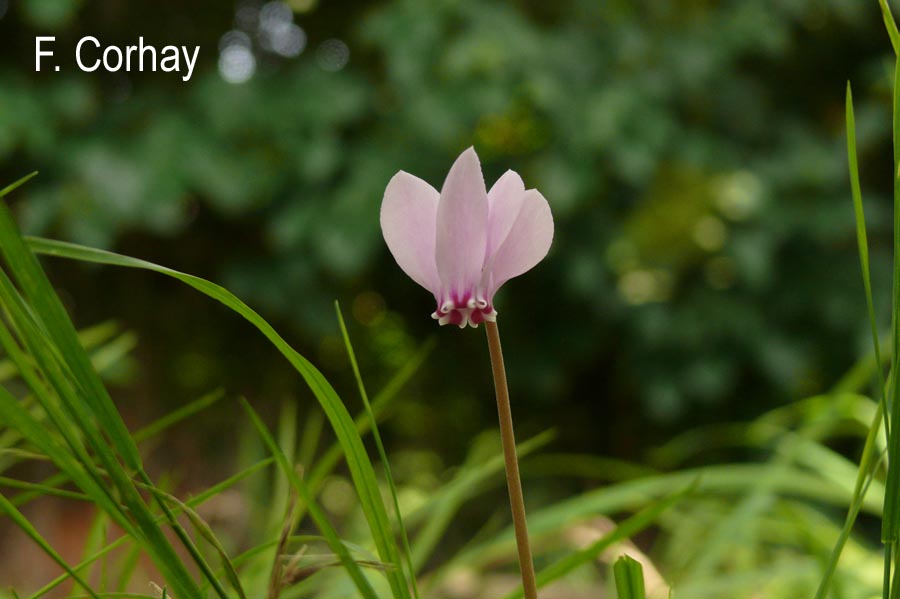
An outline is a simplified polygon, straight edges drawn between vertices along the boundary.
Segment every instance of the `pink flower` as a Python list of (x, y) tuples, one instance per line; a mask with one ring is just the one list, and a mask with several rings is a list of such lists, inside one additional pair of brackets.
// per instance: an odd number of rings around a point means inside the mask
[(381, 209), (381, 226), (386, 243), (400, 268), (417, 283), (432, 293), (438, 307), (432, 315), (441, 325), (476, 326), (485, 320), (495, 321), (494, 295), (505, 282), (531, 269), (547, 255), (553, 236), (553, 220), (547, 200), (535, 189), (527, 190), (518, 174), (508, 170), (487, 192), (478, 157), (472, 147), (460, 154), (451, 168), (440, 193), (423, 180), (400, 170), (392, 179), (386, 189)]

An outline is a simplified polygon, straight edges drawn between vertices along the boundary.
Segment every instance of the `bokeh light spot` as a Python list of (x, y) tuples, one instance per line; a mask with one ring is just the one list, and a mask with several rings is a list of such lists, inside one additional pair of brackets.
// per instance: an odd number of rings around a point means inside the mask
[(251, 49), (237, 43), (224, 48), (221, 52), (219, 58), (218, 66), (220, 74), (224, 80), (230, 83), (237, 84), (243, 83), (247, 81), (254, 75), (256, 68), (256, 60)]
[(302, 52), (306, 45), (307, 38), (305, 33), (302, 28), (293, 23), (287, 22), (280, 22), (264, 30), (260, 30), (260, 44), (264, 49), (288, 58), (297, 56)]
[(476, 570), (470, 567), (462, 566), (453, 568), (447, 575), (445, 584), (448, 594), (454, 597), (476, 596), (483, 583)]
[(634, 270), (625, 274), (619, 279), (618, 290), (622, 298), (629, 304), (638, 305), (653, 302), (665, 301), (671, 293), (671, 276), (666, 271), (645, 269), (647, 270)]
[(693, 238), (695, 242), (701, 249), (712, 252), (719, 250), (723, 247), (727, 238), (728, 234), (727, 228), (721, 220), (713, 216), (708, 215), (699, 219), (694, 226), (693, 231)]
[(757, 211), (762, 202), (763, 186), (758, 176), (748, 171), (739, 171), (720, 177), (715, 181), (714, 188), (716, 196), (716, 204), (720, 212), (728, 219), (738, 221), (747, 219)]
[(298, 13), (308, 12), (314, 8), (317, 4), (316, 0), (289, 0), (289, 4), (292, 10)]
[(259, 25), (260, 31), (265, 31), (285, 23), (291, 23), (293, 19), (293, 12), (285, 3), (278, 1), (265, 3), (259, 12)]
[(344, 68), (349, 61), (350, 53), (349, 47), (341, 40), (337, 39), (328, 39), (319, 46), (316, 52), (316, 59), (320, 67), (324, 70), (331, 72), (335, 72)]
[(345, 479), (341, 477), (330, 477), (324, 484), (321, 493), (322, 504), (332, 513), (338, 515), (345, 515), (351, 511), (355, 505), (355, 501), (356, 493), (352, 485)]

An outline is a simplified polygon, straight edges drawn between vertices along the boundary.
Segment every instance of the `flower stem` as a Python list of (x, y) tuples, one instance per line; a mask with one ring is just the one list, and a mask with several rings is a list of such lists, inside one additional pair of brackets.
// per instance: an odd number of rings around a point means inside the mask
[(537, 599), (537, 591), (534, 568), (527, 530), (526, 515), (515, 445), (515, 441), (506, 375), (498, 328), (496, 322), (485, 322), (497, 402), (508, 489), (518, 551), (518, 556), (525, 599)]

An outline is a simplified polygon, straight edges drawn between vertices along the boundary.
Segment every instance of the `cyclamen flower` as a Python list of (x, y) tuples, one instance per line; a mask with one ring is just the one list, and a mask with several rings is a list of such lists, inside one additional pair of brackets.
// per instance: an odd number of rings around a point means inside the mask
[(495, 293), (505, 282), (531, 269), (546, 256), (553, 238), (553, 220), (547, 200), (535, 189), (527, 190), (518, 174), (508, 170), (487, 192), (478, 157), (472, 147), (460, 154), (451, 168), (440, 193), (423, 180), (400, 170), (392, 179), (386, 189), (381, 209), (381, 227), (386, 243), (401, 269), (416, 282), (433, 294), (438, 307), (432, 315), (441, 325), (454, 324), (463, 329), (468, 323), (474, 327), (484, 321), (495, 321), (497, 312), (493, 303)]

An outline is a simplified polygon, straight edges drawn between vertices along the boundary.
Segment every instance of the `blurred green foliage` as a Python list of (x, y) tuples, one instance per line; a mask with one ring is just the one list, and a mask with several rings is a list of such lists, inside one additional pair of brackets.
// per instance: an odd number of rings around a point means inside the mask
[[(874, 282), (888, 282), (889, 48), (875, 0), (592, 1), (390, 0), (376, 3), (289, 1), (307, 46), (296, 58), (266, 50), (260, 15), (274, 4), (199, 2), (166, 6), (143, 1), (0, 0), (0, 174), (8, 181), (33, 168), (43, 171), (17, 207), (28, 231), (116, 249), (221, 281), (272, 318), (295, 325), (293, 340), (327, 370), (348, 372), (329, 304), (336, 296), (352, 313), (364, 376), (384, 379), (427, 335), (440, 335), (439, 349), (420, 379), (428, 395), (399, 407), (387, 430), (415, 442), (460, 453), (474, 433), (494, 424), (482, 335), (436, 328), (429, 317), (433, 302), (395, 267), (380, 237), (377, 211), (389, 176), (402, 168), (439, 186), (455, 154), (471, 143), (479, 150), (489, 182), (511, 167), (550, 200), (558, 230), (551, 256), (528, 276), (510, 283), (498, 301), (514, 396), (525, 431), (558, 423), (572, 446), (632, 456), (653, 437), (646, 416), (668, 432), (692, 423), (744, 418), (831, 385), (868, 345), (846, 172), (842, 120), (844, 82), (854, 80), (864, 187), (882, 196), (868, 198)], [(220, 313), (207, 315), (178, 289), (132, 277), (52, 265), (81, 325), (116, 315), (139, 332), (153, 373), (140, 379), (151, 398), (178, 397), (221, 383), (259, 395), (291, 393), (297, 382), (243, 328)], [(85, 74), (76, 70), (68, 49), (84, 34), (122, 46), (142, 35), (151, 43), (201, 45), (200, 65), (189, 83), (163, 73)], [(232, 39), (249, 49), (256, 69), (245, 83), (229, 83), (222, 77), (221, 55)], [(56, 34), (62, 72), (33, 73), (34, 36)], [(346, 66), (335, 53), (334, 38), (350, 49)], [(885, 288), (877, 288), (876, 305), (886, 309)]]

